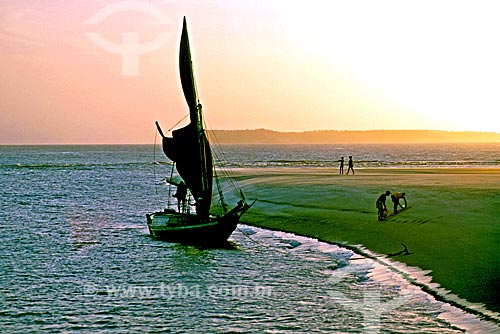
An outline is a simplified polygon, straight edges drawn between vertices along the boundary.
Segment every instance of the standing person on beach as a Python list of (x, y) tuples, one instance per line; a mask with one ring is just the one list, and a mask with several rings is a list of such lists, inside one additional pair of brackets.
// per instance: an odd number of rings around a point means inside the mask
[[(391, 199), (394, 204), (394, 212), (395, 214), (398, 213), (398, 205), (402, 207), (403, 209), (408, 206), (407, 205), (406, 194), (404, 193), (396, 192), (391, 195)], [(405, 206), (403, 207), (398, 200), (403, 199), (405, 204)]]
[(387, 214), (386, 215), (387, 210), (387, 207), (385, 202), (387, 197), (388, 196), (392, 193), (391, 192), (387, 190), (386, 192), (380, 195), (376, 202), (376, 207), (378, 210), (378, 221), (382, 221), (386, 218)]
[(350, 170), (351, 171), (352, 171), (353, 176), (355, 173), (354, 174), (353, 163), (352, 156), (349, 156), (348, 167), (348, 169), (346, 174), (348, 175)]
[(344, 173), (344, 157), (341, 157), (340, 161), (339, 159), (340, 164), (340, 168), (339, 175), (343, 175)]

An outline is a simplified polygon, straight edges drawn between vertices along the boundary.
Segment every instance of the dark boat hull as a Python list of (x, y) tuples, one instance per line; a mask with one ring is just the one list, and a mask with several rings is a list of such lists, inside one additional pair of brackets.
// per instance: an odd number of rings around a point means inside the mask
[(152, 237), (156, 239), (171, 242), (201, 245), (214, 245), (226, 243), (229, 237), (236, 228), (242, 214), (249, 208), (245, 205), (241, 207), (237, 207), (225, 215), (220, 217), (212, 217), (201, 220), (196, 214), (184, 214), (169, 210), (146, 215), (149, 230)]

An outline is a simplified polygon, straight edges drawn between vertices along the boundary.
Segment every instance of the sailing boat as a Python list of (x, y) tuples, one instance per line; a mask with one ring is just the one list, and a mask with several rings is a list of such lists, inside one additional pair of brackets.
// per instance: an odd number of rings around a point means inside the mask
[[(214, 176), (214, 167), (211, 147), (203, 125), (202, 108), (198, 98), (193, 69), (186, 20), (184, 16), (180, 45), (179, 66), (181, 83), (185, 98), (189, 108), (190, 123), (182, 128), (174, 130), (171, 137), (166, 137), (157, 121), (156, 123), (157, 129), (162, 138), (162, 147), (165, 154), (175, 165), (177, 171), (183, 182), (177, 184), (177, 194), (178, 210), (167, 208), (162, 211), (146, 215), (149, 230), (152, 237), (166, 241), (196, 244), (216, 244), (225, 242), (236, 228), (240, 218), (250, 207), (243, 197), (233, 209), (228, 210), (222, 195), (221, 198), (222, 213), (217, 215), (211, 214), (213, 182)], [(195, 213), (191, 210), (190, 206), (185, 204), (184, 196), (182, 188), (189, 191), (194, 199)]]

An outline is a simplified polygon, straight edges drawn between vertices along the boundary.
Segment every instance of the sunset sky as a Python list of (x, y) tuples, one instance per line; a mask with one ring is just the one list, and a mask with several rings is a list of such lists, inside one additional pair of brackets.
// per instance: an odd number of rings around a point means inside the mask
[[(424, 129), (486, 131), (500, 132), (500, 1), (425, 1), (288, 1), (284, 0), (254, 1), (218, 0), (200, 1), (119, 1), (7, 0), (0, 2), (0, 144), (93, 143), (152, 143), (155, 135), (154, 121), (158, 120), (166, 131), (180, 121), (184, 125), (187, 108), (181, 90), (178, 71), (178, 48), (183, 15), (187, 17), (197, 84), (208, 127), (215, 129), (248, 129), (265, 128), (279, 131), (405, 129)], [(136, 55), (142, 44), (145, 53)]]

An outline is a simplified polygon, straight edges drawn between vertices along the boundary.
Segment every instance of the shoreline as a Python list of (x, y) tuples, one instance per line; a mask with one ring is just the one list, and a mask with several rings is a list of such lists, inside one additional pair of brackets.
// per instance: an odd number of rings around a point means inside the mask
[[(443, 291), (448, 291), (471, 304), (469, 311), (482, 313), (473, 306), (481, 303), (488, 310), (495, 312), (500, 311), (500, 261), (497, 254), (500, 241), (500, 222), (498, 218), (500, 211), (500, 168), (376, 168), (356, 169), (356, 175), (339, 175), (336, 168), (256, 168), (235, 170), (234, 174), (252, 200), (257, 197), (256, 205), (244, 216), (243, 223), (260, 227), (294, 233), (345, 247), (364, 248), (376, 254), (394, 254), (402, 249), (401, 242), (408, 246), (410, 254), (393, 256), (389, 259), (430, 272), (432, 284), (437, 283)], [(378, 222), (376, 218), (375, 199), (386, 190), (407, 192), (410, 208), (384, 222)], [(386, 205), (392, 212), (392, 202), (388, 199)], [(440, 293), (440, 297), (454, 303), (450, 300)]]
[(479, 316), (482, 320), (490, 321), (496, 324), (500, 324), (500, 314), (489, 309), (485, 309), (483, 304), (470, 302), (453, 293), (454, 292), (444, 289), (439, 283), (429, 280), (433, 279), (430, 271), (424, 270), (418, 267), (408, 266), (403, 262), (395, 261), (385, 254), (380, 254), (374, 253), (360, 245), (353, 245), (325, 240), (318, 238), (279, 229), (268, 228), (261, 225), (244, 222), (246, 226), (260, 228), (264, 228), (271, 231), (288, 233), (301, 237), (312, 238), (316, 241), (341, 247), (353, 251), (353, 253), (362, 257), (348, 260), (350, 261), (365, 258), (373, 261), (379, 263), (393, 272), (398, 274), (405, 278), (408, 282), (420, 288), (423, 292), (427, 293), (439, 301), (447, 304), (475, 316)]
[[(293, 254), (289, 252), (305, 245), (306, 251), (310, 251), (310, 247), (323, 253), (328, 254), (330, 247), (339, 247), (350, 251), (351, 255), (345, 258), (340, 258), (356, 264), (359, 260), (366, 265), (367, 261), (372, 263), (372, 271), (367, 275), (377, 282), (397, 286), (406, 291), (406, 284), (414, 287), (423, 293), (428, 295), (428, 300), (433, 300), (440, 304), (439, 318), (448, 322), (452, 328), (456, 328), (468, 333), (498, 333), (500, 329), (500, 314), (485, 309), (476, 304), (472, 304), (447, 291), (443, 294), (439, 286), (429, 283), (431, 279), (428, 273), (418, 268), (407, 266), (400, 262), (392, 261), (389, 257), (374, 253), (367, 249), (349, 245), (342, 245), (284, 231), (267, 229), (259, 226), (243, 224), (243, 229), (238, 230), (252, 241), (265, 247), (270, 247), (253, 239), (255, 229), (272, 233), (273, 240), (281, 241), (286, 239), (288, 251), (283, 251), (280, 247), (276, 250), (281, 253)], [(332, 261), (338, 260), (339, 256), (333, 256)], [(406, 283), (395, 283), (401, 279)], [(380, 274), (380, 266), (384, 268)], [(249, 228), (252, 232), (247, 235)], [(340, 269), (345, 266), (341, 264)], [(340, 263), (345, 263), (342, 259)], [(393, 275), (388, 275), (389, 271)]]
[[(355, 175), (392, 174), (392, 173), (411, 174), (417, 174), (421, 173), (428, 174), (500, 174), (500, 167), (494, 167), (490, 166), (480, 167), (462, 166), (452, 167), (448, 166), (438, 167), (434, 166), (430, 167), (424, 166), (426, 167), (359, 167), (355, 168)], [(236, 174), (251, 174), (259, 172), (265, 172), (279, 174), (287, 174), (300, 172), (308, 174), (328, 174), (332, 176), (338, 175), (338, 167), (245, 167), (243, 168), (232, 168), (231, 171), (235, 171)], [(344, 173), (344, 176), (352, 176), (351, 174), (347, 175)], [(345, 172), (348, 170), (344, 167)]]

